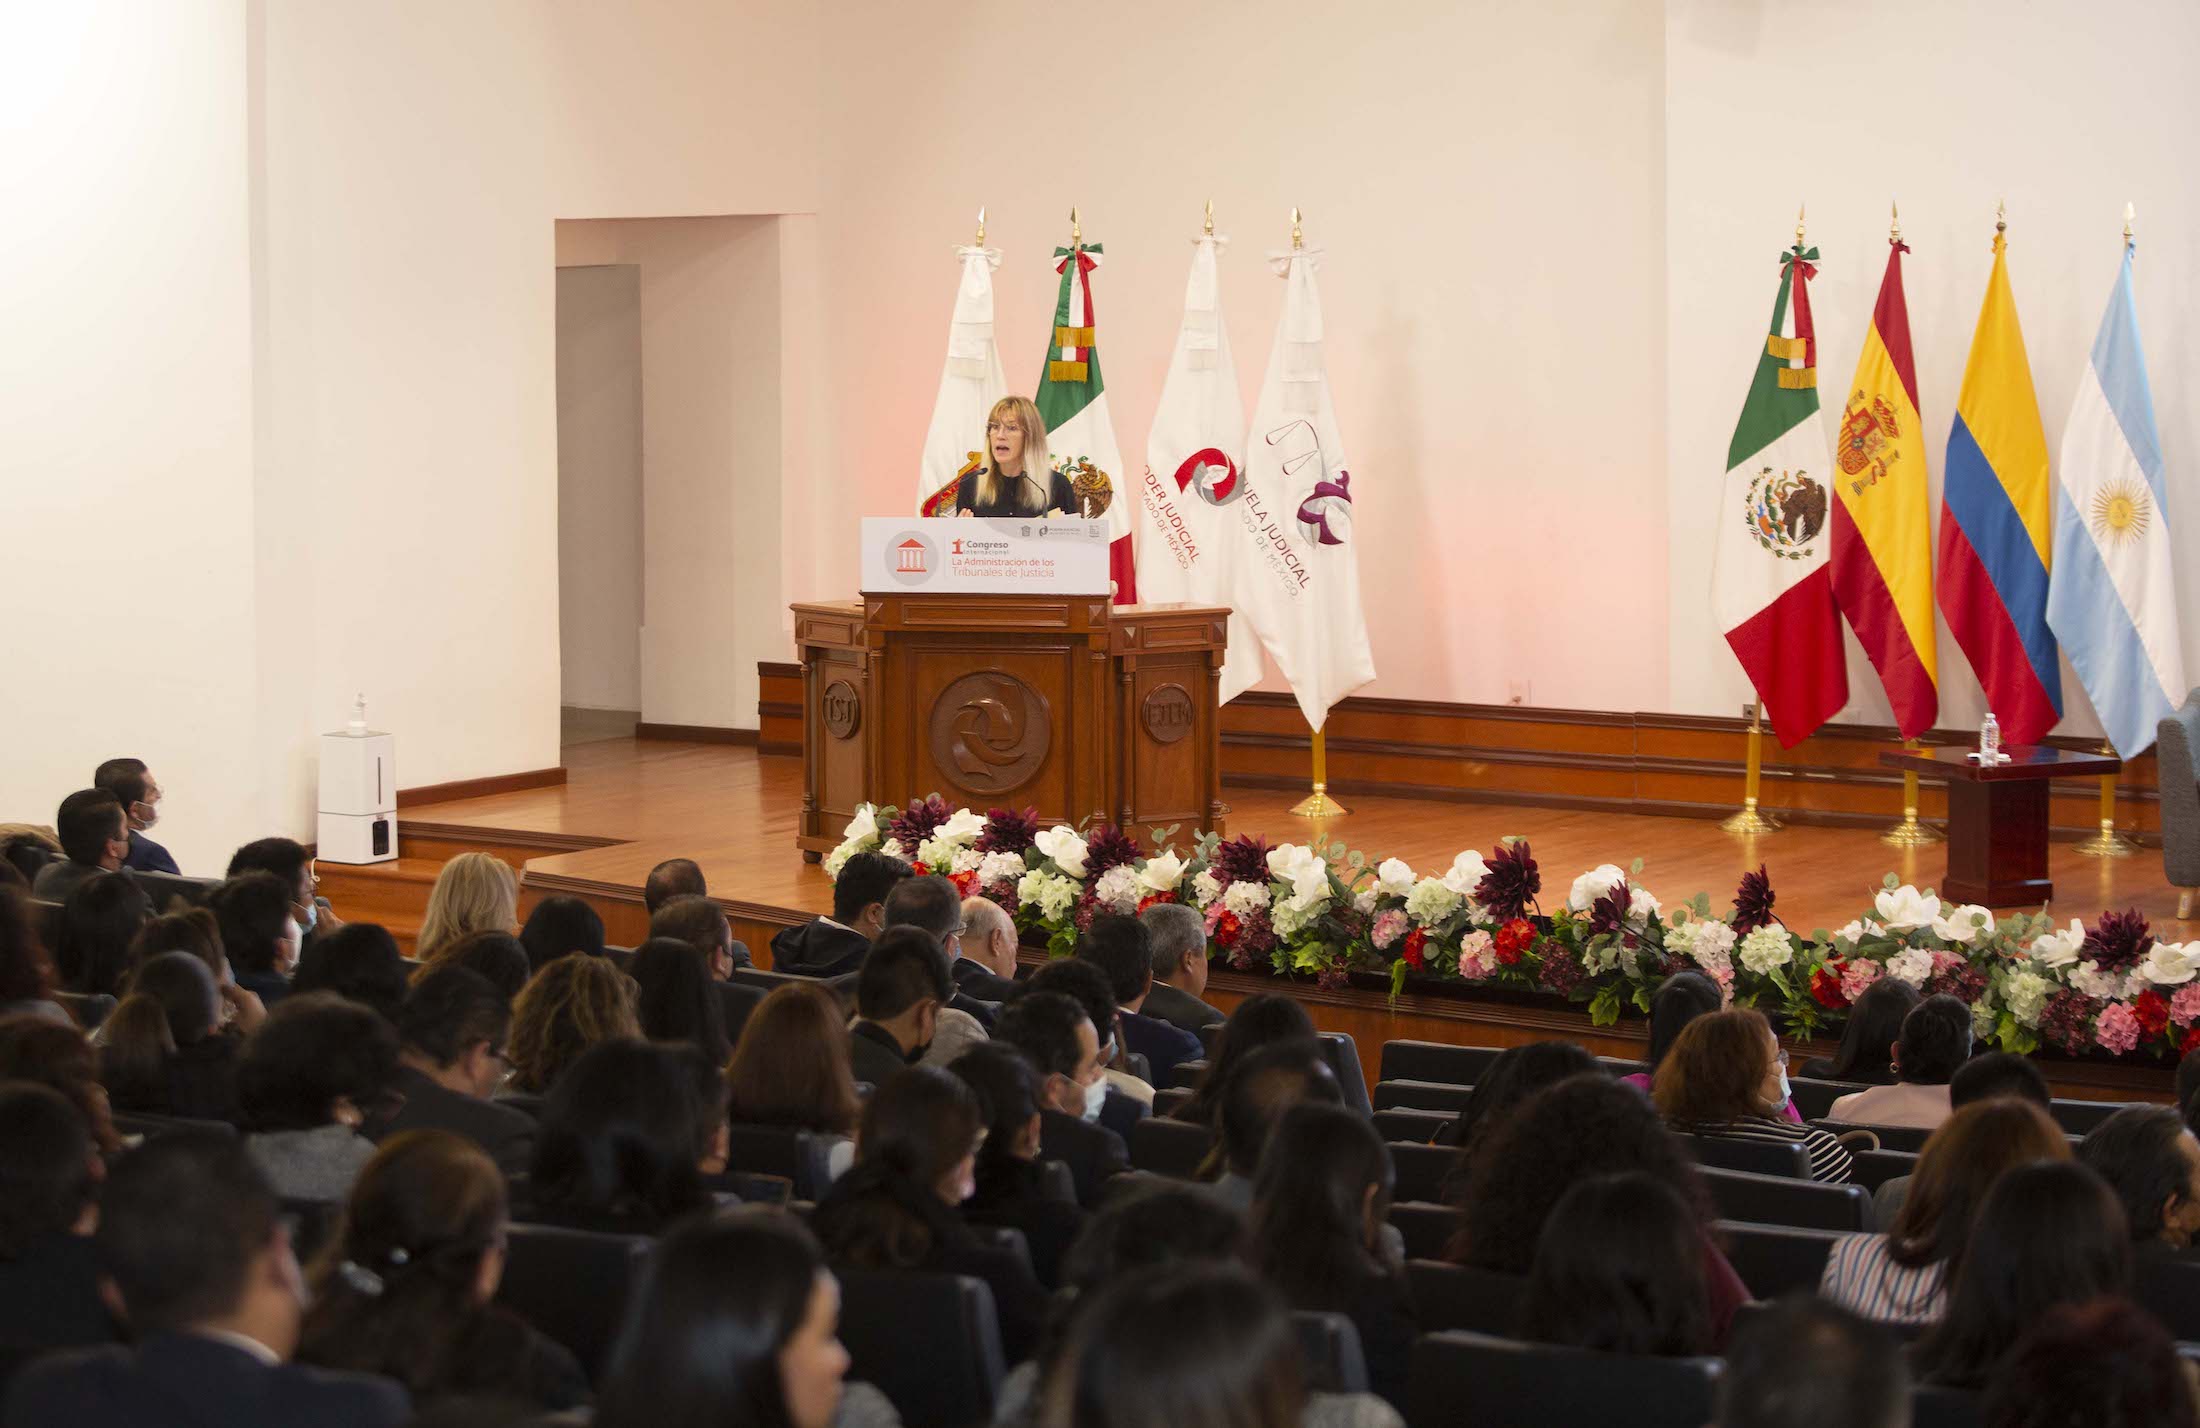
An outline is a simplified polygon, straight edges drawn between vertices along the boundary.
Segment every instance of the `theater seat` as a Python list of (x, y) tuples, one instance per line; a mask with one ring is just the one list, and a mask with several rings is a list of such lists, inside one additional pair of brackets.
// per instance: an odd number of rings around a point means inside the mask
[(1841, 1097), (1867, 1088), (1865, 1084), (1797, 1077), (1791, 1077), (1790, 1084), (1791, 1103), (1806, 1122), (1822, 1119), (1828, 1115), (1833, 1101)]
[(1928, 1128), (1903, 1126), (1887, 1126), (1858, 1122), (1848, 1122), (1826, 1119), (1812, 1124), (1837, 1136), (1850, 1132), (1865, 1131), (1874, 1135), (1880, 1149), (1914, 1154), (1920, 1151), (1932, 1132)]
[(1157, 1090), (1152, 1107), (1152, 1114), (1157, 1117), (1171, 1116), (1192, 1098), (1195, 1093), (1191, 1087), (1170, 1087)]
[(2136, 1257), (2134, 1263), (2133, 1299), (2164, 1324), (2174, 1338), (2183, 1341), (2200, 1340), (2200, 1265), (2185, 1259), (2150, 1254)]
[(111, 1118), (116, 1129), (122, 1134), (143, 1136), (149, 1139), (176, 1133), (208, 1133), (233, 1138), (238, 1132), (229, 1122), (135, 1112), (114, 1112)]
[(748, 1018), (767, 993), (757, 987), (736, 981), (728, 981), (715, 984), (721, 1003), (725, 1028), (729, 1045), (737, 1044), (742, 1030)]
[(53, 1000), (68, 1010), (84, 1030), (89, 1032), (97, 1029), (112, 1012), (117, 1004), (116, 998), (106, 994), (90, 994), (56, 991), (52, 995)]
[(2125, 1108), (2128, 1103), (2084, 1100), (2066, 1100), (2057, 1098), (2049, 1103), (2049, 1113), (2067, 1134), (2081, 1137), (2089, 1133), (2112, 1115)]
[(1395, 1173), (1394, 1199), (1417, 1201), (1444, 1201), (1445, 1184), (1458, 1161), (1459, 1151), (1454, 1148), (1420, 1144), (1398, 1143), (1387, 1146)]
[(849, 1269), (838, 1273), (842, 1297), (839, 1337), (851, 1356), (850, 1377), (873, 1384), (893, 1402), (906, 1428), (966, 1428), (990, 1422), (1004, 1366), (994, 1300), (984, 1281), (959, 1275)]
[(1681, 1134), (1675, 1137), (1684, 1149), (1704, 1167), (1807, 1179), (1811, 1178), (1811, 1167), (1806, 1148), (1799, 1142), (1784, 1143), (1728, 1137)]
[(1214, 1135), (1208, 1128), (1189, 1122), (1149, 1117), (1135, 1123), (1127, 1140), (1130, 1163), (1136, 1169), (1177, 1178), (1191, 1178), (1214, 1144)]
[(1629, 1428), (1700, 1428), (1712, 1420), (1722, 1363), (1716, 1358), (1661, 1358), (1615, 1355), (1526, 1343), (1462, 1332), (1425, 1334), (1414, 1345), (1406, 1420), (1410, 1428), (1601, 1428), (1624, 1423)]
[(494, 1103), (518, 1110), (539, 1120), (544, 1102), (544, 1096), (537, 1093), (511, 1091), (499, 1093), (493, 1097)]
[(1169, 1073), (1168, 1088), (1196, 1089), (1205, 1075), (1210, 1063), (1204, 1059), (1179, 1062)]
[(1850, 1184), (1823, 1184), (1809, 1180), (1704, 1167), (1700, 1172), (1721, 1219), (1858, 1233), (1872, 1228), (1870, 1197), (1861, 1186)]
[(1888, 1180), (1914, 1174), (1919, 1156), (1915, 1153), (1886, 1149), (1873, 1151), (1851, 1149), (1851, 1179), (1868, 1190), (1875, 1190)]
[(1366, 1116), (1372, 1110), (1363, 1069), (1355, 1042), (1348, 1033), (1324, 1032), (1318, 1036), (1326, 1061), (1336, 1076), (1347, 1107)]
[(205, 905), (218, 881), (156, 872), (134, 871), (132, 875), (149, 897), (156, 914), (164, 914), (171, 910), (175, 901), (179, 899), (187, 906), (196, 907)]
[(1503, 1336), (1514, 1331), (1518, 1306), (1526, 1286), (1525, 1276), (1425, 1259), (1410, 1259), (1405, 1267), (1419, 1325), (1423, 1332), (1457, 1330)]
[(1472, 1091), (1471, 1085), (1404, 1079), (1396, 1080), (1386, 1079), (1378, 1082), (1374, 1090), (1372, 1105), (1374, 1109), (1411, 1108), (1455, 1113), (1464, 1106)]
[(1394, 1107), (1372, 1112), (1376, 1128), (1388, 1142), (1425, 1145), (1433, 1143), (1436, 1136), (1454, 1124), (1456, 1116), (1445, 1112), (1403, 1107)]
[(507, 1229), (507, 1260), (496, 1301), (524, 1316), (535, 1328), (573, 1353), (593, 1380), (599, 1380), (622, 1318), (629, 1291), (652, 1242), (648, 1237), (599, 1233), (558, 1227), (513, 1223)]
[(1714, 1233), (1731, 1265), (1755, 1297), (1767, 1301), (1791, 1291), (1816, 1292), (1830, 1251), (1842, 1232), (1721, 1220)]
[(793, 1199), (814, 1202), (822, 1197), (831, 1181), (829, 1166), (831, 1142), (828, 1137), (788, 1127), (736, 1124), (730, 1127), (730, 1166), (746, 1173), (783, 1177), (792, 1184)]
[(1296, 1311), (1292, 1314), (1293, 1326), (1300, 1345), (1305, 1382), (1308, 1390), (1333, 1393), (1364, 1393), (1370, 1390), (1361, 1341), (1354, 1323), (1343, 1314), (1317, 1311)]
[(1914, 1388), (1911, 1395), (1912, 1428), (1980, 1428), (1983, 1423), (1983, 1395), (1975, 1391), (1934, 1385), (1922, 1385)]
[(1474, 1085), (1502, 1052), (1502, 1048), (1458, 1045), (1416, 1040), (1393, 1040), (1383, 1043), (1378, 1065), (1379, 1081), (1405, 1080), (1433, 1082), (1469, 1086)]
[(1457, 1227), (1457, 1212), (1447, 1204), (1397, 1200), (1391, 1205), (1387, 1220), (1398, 1231), (1404, 1243), (1404, 1252), (1409, 1259), (1435, 1259), (1441, 1256)]

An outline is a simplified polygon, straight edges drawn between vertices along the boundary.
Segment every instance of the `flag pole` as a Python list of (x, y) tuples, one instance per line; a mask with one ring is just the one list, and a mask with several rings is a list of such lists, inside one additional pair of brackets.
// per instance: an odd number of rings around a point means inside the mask
[[(1913, 847), (1924, 846), (1944, 841), (1945, 834), (1918, 819), (1919, 779), (1914, 769), (1904, 772), (1903, 815), (1901, 821), (1885, 830), (1879, 838), (1883, 844), (1898, 847)], [(1922, 749), (1920, 740), (1913, 738), (1904, 741), (1903, 747), (1912, 754)]]
[[(2105, 774), (2100, 777), (2100, 810), (2099, 831), (2092, 837), (2078, 844), (2076, 851), (2085, 855), (2110, 859), (2129, 858), (2137, 849), (2137, 845), (2116, 829), (2116, 774)], [(2106, 756), (2113, 756), (2117, 753), (2112, 743), (2104, 739), (2098, 752)]]
[[(1325, 726), (1312, 729), (1310, 748), (1311, 758), (1311, 791), (1308, 797), (1293, 806), (1291, 812), (1296, 816), (1315, 819), (1346, 815), (1350, 812), (1327, 795)], [(1302, 211), (1295, 205), (1292, 209), (1291, 249), (1295, 255), (1303, 250)]]
[(1722, 822), (1721, 829), (1729, 834), (1747, 837), (1777, 832), (1783, 825), (1759, 810), (1762, 749), (1762, 703), (1752, 702), (1748, 709), (1751, 721), (1747, 734), (1747, 747), (1744, 803), (1742, 809)]

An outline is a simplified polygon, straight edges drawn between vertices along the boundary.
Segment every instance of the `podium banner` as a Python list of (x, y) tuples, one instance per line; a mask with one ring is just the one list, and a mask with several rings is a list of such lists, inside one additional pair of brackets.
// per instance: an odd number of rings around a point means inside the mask
[(1079, 519), (865, 517), (862, 522), (860, 591), (865, 594), (948, 593), (1068, 594), (1107, 597), (1111, 594), (1108, 521)]

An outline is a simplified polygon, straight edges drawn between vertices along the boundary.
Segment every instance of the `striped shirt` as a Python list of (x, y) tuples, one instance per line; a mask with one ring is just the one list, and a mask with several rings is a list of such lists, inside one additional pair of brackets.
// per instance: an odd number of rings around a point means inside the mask
[(1866, 1318), (1885, 1323), (1913, 1325), (1939, 1320), (1945, 1309), (1945, 1260), (1914, 1268), (1899, 1264), (1891, 1257), (1887, 1235), (1856, 1234), (1837, 1239), (1829, 1254), (1820, 1285), (1821, 1296)]
[(1831, 1133), (1815, 1127), (1802, 1126), (1776, 1117), (1756, 1116), (1725, 1121), (1677, 1123), (1673, 1128), (1691, 1134), (1766, 1142), (1799, 1143), (1805, 1148), (1813, 1180), (1822, 1183), (1848, 1183), (1852, 1178), (1852, 1162), (1849, 1153)]

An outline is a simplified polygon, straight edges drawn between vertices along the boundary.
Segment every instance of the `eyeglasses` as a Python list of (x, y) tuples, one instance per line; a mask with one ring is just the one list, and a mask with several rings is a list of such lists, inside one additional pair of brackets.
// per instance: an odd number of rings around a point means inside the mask
[(1787, 1069), (1790, 1063), (1789, 1053), (1783, 1048), (1776, 1051), (1774, 1063), (1777, 1068), (1783, 1071)]
[(1022, 431), (1021, 423), (1015, 422), (1000, 422), (988, 422), (987, 429), (988, 435), (999, 435)]

